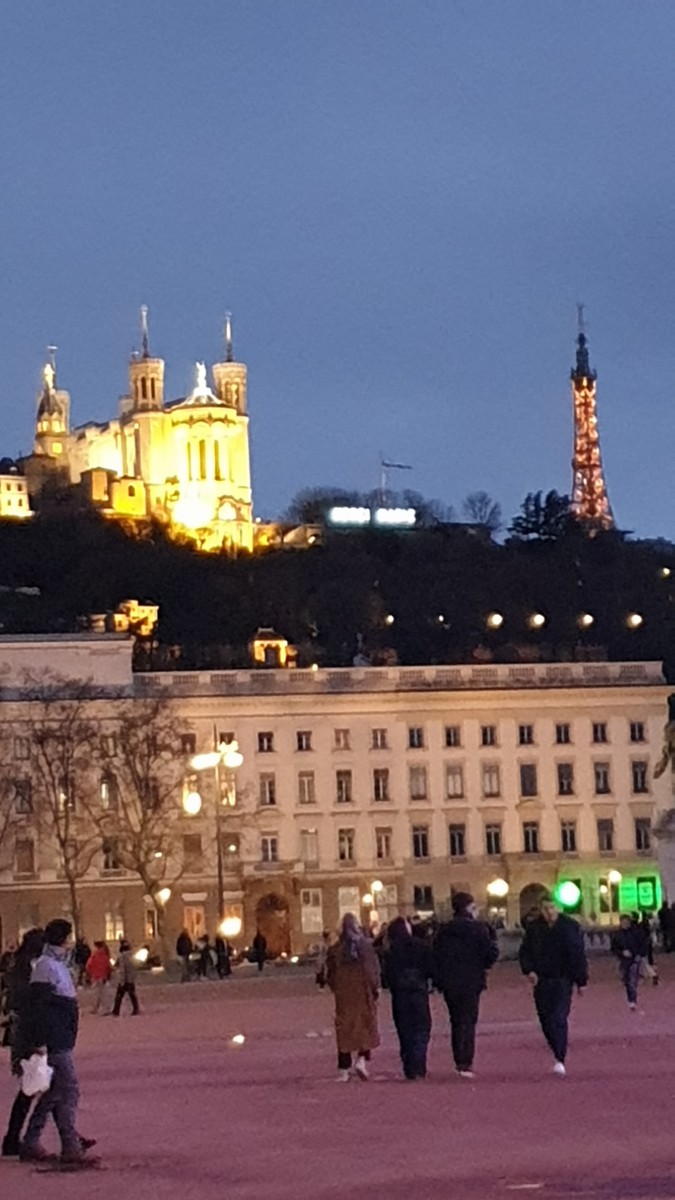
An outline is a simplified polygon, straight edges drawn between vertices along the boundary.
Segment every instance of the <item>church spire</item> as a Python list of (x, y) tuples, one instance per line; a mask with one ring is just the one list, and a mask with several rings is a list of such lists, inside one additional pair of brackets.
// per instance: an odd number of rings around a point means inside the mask
[(232, 314), (228, 311), (225, 315), (225, 336), (226, 358), (227, 362), (234, 362), (233, 348), (232, 327)]
[(149, 344), (148, 321), (148, 309), (147, 305), (142, 305), (140, 309), (142, 344), (142, 357), (145, 359), (149, 358)]

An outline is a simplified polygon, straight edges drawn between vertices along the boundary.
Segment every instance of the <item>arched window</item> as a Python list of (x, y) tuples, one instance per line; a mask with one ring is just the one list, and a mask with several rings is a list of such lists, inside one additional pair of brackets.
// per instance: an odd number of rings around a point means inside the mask
[(214, 477), (217, 481), (222, 479), (220, 459), (220, 446), (217, 440), (214, 443)]
[(205, 480), (207, 477), (207, 466), (206, 445), (206, 441), (202, 439), (199, 442), (199, 475), (200, 479)]
[(135, 487), (131, 484), (128, 488), (128, 496), (130, 497), (134, 497), (136, 493), (135, 491)]
[(142, 399), (147, 400), (147, 381), (145, 377), (141, 377), (141, 393)]
[(151, 397), (153, 401), (156, 399), (156, 382), (153, 376), (150, 381), (151, 389)]

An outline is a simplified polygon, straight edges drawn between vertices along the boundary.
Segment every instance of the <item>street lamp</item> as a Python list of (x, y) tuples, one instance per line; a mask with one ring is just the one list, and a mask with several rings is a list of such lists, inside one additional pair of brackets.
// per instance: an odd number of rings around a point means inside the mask
[(503, 900), (508, 896), (510, 888), (508, 882), (501, 878), (496, 878), (487, 885), (487, 893), (490, 899), (496, 899)]
[(614, 886), (618, 886), (622, 880), (622, 873), (616, 869), (611, 869), (608, 873), (607, 877), (608, 883), (608, 897), (610, 921), (611, 926), (614, 913), (614, 909), (613, 898), (614, 900), (613, 890)]
[[(236, 740), (227, 743), (221, 742), (216, 750), (194, 755), (190, 760), (190, 766), (193, 771), (199, 772), (209, 770), (214, 770), (215, 802), (215, 820), (217, 865), (218, 911), (219, 925), (223, 923), (225, 915), (224, 906), (224, 871), (221, 830), (221, 803), (227, 803), (232, 807), (236, 800), (233, 780), (228, 781), (227, 795), (224, 801), (220, 794), (220, 769), (223, 765), (228, 772), (233, 773), (243, 764), (244, 759), (238, 748)], [(201, 798), (197, 792), (187, 792), (183, 802), (184, 809), (188, 815), (197, 815), (201, 809), (202, 803)], [(239, 929), (230, 936), (237, 936), (240, 931), (241, 923)]]

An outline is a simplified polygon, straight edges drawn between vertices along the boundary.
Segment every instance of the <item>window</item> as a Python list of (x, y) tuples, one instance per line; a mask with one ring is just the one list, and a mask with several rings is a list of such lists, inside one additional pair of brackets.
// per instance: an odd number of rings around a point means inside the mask
[(350, 730), (342, 728), (334, 730), (335, 740), (335, 749), (340, 750), (349, 750), (351, 747)]
[(609, 853), (614, 851), (614, 822), (612, 818), (605, 818), (603, 819), (598, 819), (597, 824), (598, 848), (601, 853)]
[(207, 477), (207, 464), (206, 441), (207, 440), (201, 439), (198, 444), (199, 448), (199, 467), (200, 479), (205, 480)]
[(69, 812), (71, 813), (75, 811), (75, 797), (73, 789), (69, 781), (61, 784), (58, 790), (57, 798), (58, 812), (63, 813)]
[(315, 787), (315, 780), (314, 771), (308, 772), (300, 772), (298, 775), (298, 803), (304, 805), (309, 805), (314, 804), (316, 800)]
[[(144, 924), (146, 940), (152, 942), (158, 937), (158, 918), (157, 909), (148, 905), (145, 908), (145, 919)], [(106, 913), (106, 921), (108, 915)]]
[(425, 860), (429, 858), (429, 827), (426, 825), (414, 825), (412, 828), (412, 854), (414, 859), (419, 860)]
[(607, 730), (607, 724), (604, 722), (594, 722), (592, 726), (592, 740), (594, 744), (602, 744), (607, 743), (608, 739)]
[(296, 746), (297, 750), (302, 752), (307, 751), (311, 751), (312, 747), (312, 735), (311, 731), (297, 731), (296, 736)]
[(347, 886), (338, 888), (338, 917), (340, 921), (348, 912), (357, 915), (361, 912), (361, 890), (359, 887)]
[(577, 830), (575, 821), (565, 820), (560, 824), (561, 834), (561, 849), (563, 853), (573, 854), (577, 852)]
[(534, 744), (534, 726), (530, 724), (523, 725), (519, 725), (518, 739), (520, 745), (530, 745)]
[(352, 771), (346, 769), (336, 771), (336, 802), (341, 804), (344, 803), (351, 803), (353, 798), (352, 789)]
[(640, 721), (631, 721), (629, 729), (630, 731), (630, 741), (633, 743), (642, 743), (646, 741), (645, 726), (644, 722)]
[(258, 732), (258, 752), (263, 753), (274, 752), (274, 734), (271, 732)]
[(300, 829), (300, 860), (306, 865), (316, 865), (319, 860), (318, 833), (316, 829)]
[(14, 738), (14, 759), (20, 761), (27, 761), (30, 757), (31, 743), (30, 738), (23, 736), (18, 736)]
[(323, 928), (322, 889), (301, 889), (301, 927), (303, 934), (312, 935), (322, 934)]
[(409, 767), (409, 794), (411, 800), (423, 800), (427, 798), (427, 766), (419, 765)]
[(30, 778), (22, 778), (14, 781), (15, 801), (15, 810), (18, 815), (30, 815), (33, 811), (32, 782)]
[(574, 769), (572, 763), (557, 763), (557, 772), (558, 794), (562, 796), (574, 795)]
[(121, 865), (118, 856), (118, 850), (116, 841), (112, 838), (108, 838), (103, 840), (102, 847), (102, 870), (105, 872), (111, 872), (120, 870)]
[(453, 859), (463, 859), (466, 855), (466, 828), (464, 824), (449, 824), (449, 856)]
[(649, 818), (636, 818), (634, 823), (635, 837), (635, 848), (638, 853), (645, 853), (651, 851), (651, 822)]
[(433, 888), (429, 885), (415, 885), (413, 889), (413, 905), (416, 911), (428, 912), (434, 909)]
[(556, 744), (562, 745), (571, 743), (571, 726), (567, 723), (560, 723), (555, 725), (555, 736)]
[(129, 485), (128, 488), (128, 496), (131, 497), (135, 497), (135, 488), (133, 485)]
[(111, 757), (115, 756), (117, 752), (117, 736), (113, 733), (109, 733), (101, 735), (101, 749), (104, 755)]
[(235, 736), (233, 731), (220, 731), (218, 735), (219, 745), (229, 745), (235, 740)]
[(220, 445), (216, 440), (213, 447), (214, 455), (214, 480), (222, 480), (220, 456)]
[(480, 730), (480, 735), (481, 745), (484, 747), (493, 746), (497, 745), (497, 728), (493, 725), (483, 725)]
[(262, 807), (276, 805), (276, 790), (275, 775), (272, 773), (260, 774), (259, 783), (259, 802)]
[(112, 773), (107, 772), (102, 775), (100, 785), (100, 791), (101, 807), (106, 811), (116, 812), (119, 804), (119, 795), (117, 779)]
[(535, 854), (539, 853), (539, 826), (538, 822), (525, 822), (523, 825), (523, 849), (525, 854)]
[(262, 863), (278, 863), (278, 836), (275, 834), (263, 834), (261, 837), (261, 859)]
[(500, 771), (500, 767), (496, 764), (482, 764), (482, 793), (484, 798), (494, 798), (501, 796)]
[(500, 856), (502, 852), (502, 826), (498, 823), (492, 823), (485, 826), (485, 837), (486, 855), (492, 857)]
[(447, 799), (454, 799), (463, 798), (464, 792), (463, 767), (459, 764), (454, 764), (446, 766), (446, 795)]
[(606, 762), (596, 762), (594, 765), (594, 776), (595, 794), (608, 794), (611, 792), (610, 779), (610, 765)]
[(124, 937), (124, 922), (122, 912), (118, 909), (106, 910), (104, 918), (104, 925), (105, 939), (106, 943), (111, 944), (118, 942)]
[(240, 849), (239, 834), (231, 834), (221, 835), (221, 843), (223, 856), (225, 863), (233, 864), (238, 861)]
[(15, 844), (15, 875), (33, 875), (35, 872), (35, 858), (34, 843), (32, 839), (24, 838), (17, 840)]
[(375, 769), (373, 772), (373, 800), (377, 802), (389, 800), (389, 770), (385, 768), (383, 769)]
[(184, 756), (191, 756), (195, 754), (196, 750), (196, 735), (192, 733), (181, 734), (180, 740), (181, 752)]
[(631, 764), (632, 790), (634, 794), (648, 793), (648, 763), (645, 761), (633, 761)]
[(375, 832), (376, 858), (378, 862), (389, 861), (391, 858), (392, 834), (391, 828), (387, 827), (385, 828), (376, 828)]
[(340, 862), (347, 863), (353, 863), (355, 860), (355, 833), (354, 829), (348, 828), (338, 829), (338, 858)]
[(525, 798), (534, 797), (538, 795), (537, 776), (537, 768), (535, 764), (528, 763), (520, 764), (520, 795)]
[(461, 746), (461, 735), (460, 726), (445, 726), (445, 744), (447, 748), (457, 748)]
[(201, 835), (197, 834), (183, 834), (183, 864), (185, 868), (189, 870), (201, 866), (202, 858), (202, 842)]
[(387, 738), (387, 729), (378, 728), (372, 730), (372, 749), (387, 749), (388, 745)]
[(424, 748), (424, 731), (423, 727), (409, 727), (408, 732), (408, 745), (409, 749), (419, 749)]

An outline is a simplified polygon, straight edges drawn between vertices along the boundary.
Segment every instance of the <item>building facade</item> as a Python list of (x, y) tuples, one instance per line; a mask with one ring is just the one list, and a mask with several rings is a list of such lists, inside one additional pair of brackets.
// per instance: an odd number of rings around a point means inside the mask
[[(571, 880), (580, 888), (579, 916), (586, 921), (610, 925), (622, 909), (656, 909), (661, 895), (652, 831), (657, 815), (672, 804), (668, 778), (653, 780), (652, 768), (661, 753), (667, 692), (658, 663), (628, 663), (311, 670), (256, 669), (229, 672), (132, 675), (129, 639), (93, 636), (57, 639), (0, 639), (3, 688), (0, 716), (4, 777), (15, 787), (14, 810), (23, 810), (31, 769), (29, 704), (22, 679), (46, 654), (58, 678), (89, 679), (108, 695), (91, 701), (91, 719), (114, 723), (115, 707), (160, 699), (174, 722), (176, 758), (183, 792), (174, 796), (172, 866), (165, 878), (164, 923), (170, 941), (181, 928), (213, 934), (219, 919), (217, 846), (223, 887), (222, 913), (242, 921), (241, 942), (249, 944), (257, 926), (264, 928), (273, 951), (292, 953), (316, 942), (323, 928), (333, 929), (347, 910), (379, 923), (401, 912), (444, 915), (453, 889), (470, 890), (484, 909), (516, 925), (546, 889)], [(16, 816), (0, 848), (0, 913), (5, 938), (69, 908), (55, 847), (42, 837), (30, 809)], [(88, 936), (112, 939), (124, 931), (136, 944), (158, 937), (157, 905), (134, 873), (121, 867), (109, 845), (96, 846), (79, 886), (83, 926)], [(244, 758), (238, 772), (193, 771), (192, 756), (235, 739)], [(93, 770), (88, 780), (92, 804), (109, 802), (110, 778)], [(199, 790), (200, 805), (185, 803)]]
[(252, 501), (249, 455), (247, 401), (247, 367), (234, 360), (229, 317), (226, 326), (225, 359), (212, 366), (212, 387), (208, 381), (205, 363), (197, 363), (193, 391), (185, 398), (165, 400), (165, 361), (150, 354), (146, 310), (142, 310), (142, 352), (132, 356), (129, 366), (129, 391), (119, 402), (118, 415), (107, 422), (72, 426), (69, 393), (57, 387), (54, 360), (45, 365), (42, 390), (39, 396), (33, 455), (23, 463), (31, 491), (40, 490), (48, 480), (80, 485), (89, 500), (107, 516), (139, 520), (154, 518), (197, 540), (203, 549), (220, 549), (223, 545), (251, 549), (253, 544)]

